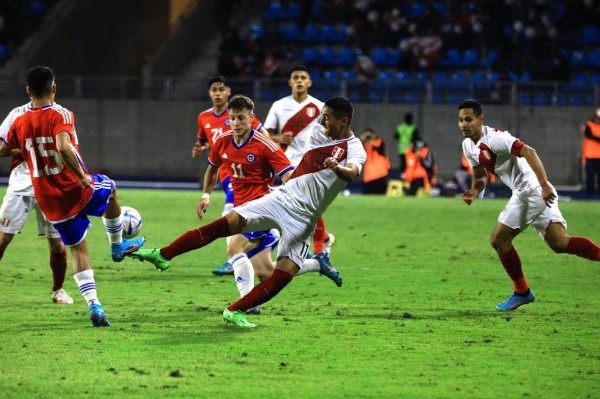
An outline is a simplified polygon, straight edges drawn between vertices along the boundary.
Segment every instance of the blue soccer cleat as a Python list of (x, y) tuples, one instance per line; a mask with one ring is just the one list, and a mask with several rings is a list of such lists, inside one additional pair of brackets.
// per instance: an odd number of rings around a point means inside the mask
[(136, 251), (140, 249), (144, 244), (146, 240), (145, 237), (140, 237), (136, 238), (127, 239), (123, 238), (122, 243), (118, 244), (111, 245), (111, 257), (114, 262), (120, 262), (124, 259), (126, 255)]
[(222, 266), (216, 269), (212, 270), (212, 273), (217, 276), (232, 275), (234, 274), (233, 265), (229, 262), (224, 262)]
[(530, 290), (525, 294), (519, 294), (515, 293), (511, 294), (507, 300), (498, 304), (496, 307), (497, 310), (502, 311), (511, 311), (516, 309), (521, 306), (535, 301), (535, 297), (534, 293)]
[(341, 287), (343, 282), (340, 276), (338, 271), (334, 268), (330, 262), (328, 254), (325, 252), (321, 252), (318, 254), (314, 255), (314, 259), (318, 260), (320, 267), (320, 272), (319, 270), (320, 275), (324, 275), (333, 281), (337, 285), (335, 286)]
[(100, 304), (91, 304), (89, 307), (90, 314), (90, 318), (94, 327), (106, 327), (110, 326), (110, 323), (103, 308)]

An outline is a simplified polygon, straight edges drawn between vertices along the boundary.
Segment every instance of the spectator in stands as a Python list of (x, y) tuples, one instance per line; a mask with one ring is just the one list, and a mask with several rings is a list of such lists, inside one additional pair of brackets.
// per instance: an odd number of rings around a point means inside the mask
[(421, 139), (420, 133), (413, 121), (413, 113), (406, 113), (404, 117), (404, 122), (396, 126), (395, 131), (395, 138), (398, 142), (397, 150), (399, 158), (399, 175), (402, 180), (406, 165), (406, 153), (411, 147), (413, 141)]
[(366, 160), (364, 166), (362, 178), (363, 184), (363, 194), (385, 194), (387, 187), (390, 166), (390, 162), (387, 153), (385, 141), (377, 135), (375, 131), (371, 128), (365, 128), (361, 134), (360, 139), (366, 151)]
[(600, 191), (600, 107), (596, 109), (595, 114), (585, 125), (582, 152), (582, 161), (585, 168), (585, 173), (586, 179), (585, 190), (587, 197), (592, 197), (595, 190), (595, 184), (597, 183), (599, 193)]

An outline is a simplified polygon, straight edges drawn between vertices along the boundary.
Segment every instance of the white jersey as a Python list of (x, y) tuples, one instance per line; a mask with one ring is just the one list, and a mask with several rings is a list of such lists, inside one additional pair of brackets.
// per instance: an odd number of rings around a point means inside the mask
[(462, 144), (463, 152), (472, 167), (480, 165), (485, 167), (488, 172), (496, 174), (513, 192), (520, 191), (528, 191), (540, 185), (536, 176), (527, 161), (523, 158), (517, 156), (524, 144), (518, 139), (506, 131), (501, 131), (484, 125), (480, 140), (475, 144), (470, 138), (464, 139)]
[(333, 170), (321, 166), (326, 157), (334, 157), (342, 167), (348, 163), (356, 164), (360, 174), (367, 156), (361, 141), (355, 136), (340, 140), (333, 140), (323, 133), (324, 128), (318, 124), (312, 127), (312, 134), (309, 132), (301, 161), (288, 181), (277, 188), (286, 194), (288, 203), (297, 210), (308, 215), (322, 215), (330, 204), (348, 183), (337, 176)]
[[(24, 196), (34, 196), (30, 175), (26, 162), (21, 158), (22, 162), (12, 168), (7, 189), (7, 194), (12, 193)], [(8, 133), (15, 119), (19, 116), (31, 109), (31, 102), (15, 108), (9, 113), (0, 126), (0, 138), (5, 141)]]
[(263, 125), (267, 129), (275, 129), (279, 134), (291, 130), (294, 135), (294, 139), (290, 145), (285, 149), (285, 153), (292, 165), (297, 166), (300, 162), (304, 153), (304, 149), (309, 135), (313, 126), (320, 124), (318, 122), (324, 103), (314, 97), (309, 95), (303, 102), (299, 103), (290, 95), (274, 102), (271, 107)]

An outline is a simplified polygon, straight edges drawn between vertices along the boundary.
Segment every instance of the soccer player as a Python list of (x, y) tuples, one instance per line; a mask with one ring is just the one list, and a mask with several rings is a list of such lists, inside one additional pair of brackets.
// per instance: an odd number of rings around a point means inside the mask
[[(268, 137), (255, 131), (251, 126), (254, 118), (254, 105), (251, 99), (245, 96), (235, 95), (229, 103), (229, 119), (232, 130), (218, 135), (214, 138), (208, 159), (209, 164), (204, 179), (204, 192), (198, 206), (198, 213), (200, 217), (208, 208), (212, 191), (217, 179), (218, 171), (225, 168), (232, 171), (230, 178), (234, 193), (234, 206), (240, 206), (270, 192), (269, 184), (272, 180), (274, 171), (285, 183), (292, 173), (293, 167), (279, 146)], [(273, 236), (270, 230), (261, 230), (231, 236), (228, 248), (234, 271), (235, 282), (242, 298), (254, 287), (255, 272), (261, 282), (273, 274), (274, 268), (271, 258), (271, 247), (277, 244), (279, 237)], [(327, 266), (322, 258), (306, 260), (302, 268), (302, 272), (317, 271), (333, 280), (339, 286), (342, 282), (337, 271)], [(258, 308), (252, 308), (253, 313), (258, 313)]]
[(9, 156), (13, 149), (18, 149), (25, 159), (30, 174), (34, 192), (39, 208), (60, 234), (63, 243), (71, 249), (74, 277), (81, 293), (89, 307), (90, 317), (93, 325), (107, 327), (110, 323), (98, 298), (93, 270), (90, 264), (86, 234), (91, 224), (87, 216), (102, 216), (109, 239), (112, 259), (116, 262), (122, 261), (127, 253), (138, 249), (144, 244), (145, 238), (122, 239), (122, 216), (114, 181), (103, 175), (89, 173), (78, 151), (78, 141), (74, 125), (74, 113), (54, 103), (57, 88), (53, 71), (47, 66), (36, 66), (29, 69), (26, 79), (27, 83), (26, 90), (32, 100), (31, 108), (15, 119), (6, 136), (0, 144), (0, 156)]
[[(0, 258), (1, 260), (6, 249), (16, 234), (21, 232), (31, 212), (35, 210), (38, 234), (46, 236), (48, 241), (50, 254), (50, 267), (53, 278), (52, 294), (53, 302), (57, 304), (72, 304), (73, 300), (63, 288), (64, 284), (67, 266), (67, 255), (65, 247), (58, 233), (51, 223), (46, 220), (40, 211), (34, 196), (30, 175), (23, 157), (17, 149), (12, 155), (11, 168), (8, 185), (0, 210)], [(15, 119), (32, 108), (32, 103), (30, 102), (19, 107), (14, 108), (7, 116), (0, 126), (0, 138), (5, 139), (10, 127)]]
[[(324, 103), (310, 95), (307, 90), (313, 85), (307, 68), (303, 65), (294, 67), (291, 71), (288, 83), (291, 89), (291, 95), (278, 100), (273, 103), (263, 124), (273, 139), (285, 149), (285, 154), (296, 168), (299, 164), (305, 151), (305, 147), (312, 130), (318, 121)], [(313, 252), (317, 254), (323, 251), (330, 253), (335, 241), (335, 236), (327, 232), (324, 220), (322, 216), (317, 219), (313, 239)]]
[[(203, 247), (218, 238), (244, 232), (278, 228), (281, 232), (276, 268), (271, 276), (257, 285), (246, 295), (223, 311), (225, 321), (241, 327), (250, 328), (257, 326), (246, 319), (245, 311), (268, 301), (278, 294), (301, 268), (309, 250), (309, 244), (317, 218), (323, 214), (331, 203), (346, 186), (351, 181), (358, 176), (365, 162), (366, 154), (361, 142), (352, 132), (350, 126), (354, 109), (349, 100), (337, 96), (325, 102), (322, 111), (321, 125), (314, 126), (307, 140), (305, 153), (289, 180), (262, 197), (235, 208), (225, 216), (213, 222), (186, 232), (166, 247), (137, 251), (128, 255), (153, 263), (158, 269), (165, 270), (170, 266), (170, 259), (192, 250)], [(198, 212), (200, 217), (203, 210), (199, 207)]]
[[(197, 157), (202, 153), (209, 150), (215, 139), (220, 134), (230, 130), (229, 111), (228, 101), (231, 94), (231, 90), (226, 81), (225, 77), (221, 75), (215, 75), (208, 82), (208, 94), (212, 104), (212, 107), (199, 113), (197, 120), (198, 129), (197, 132), (197, 139), (192, 149), (192, 157)], [(224, 168), (219, 168), (219, 179), (225, 195), (225, 202), (222, 216), (228, 213), (234, 206), (234, 193), (230, 182), (231, 178), (231, 170)], [(222, 266), (212, 271), (212, 273), (219, 276), (226, 275), (233, 275), (233, 267), (229, 258)], [(256, 117), (252, 121), (252, 128), (268, 136), (268, 133)], [(226, 241), (229, 245), (229, 237)]]
[(510, 311), (535, 300), (535, 296), (524, 275), (519, 256), (512, 243), (513, 239), (530, 225), (554, 252), (571, 254), (594, 261), (600, 261), (600, 247), (586, 238), (566, 235), (567, 224), (558, 207), (556, 191), (549, 181), (542, 163), (535, 150), (507, 132), (484, 125), (484, 117), (482, 107), (477, 100), (468, 99), (461, 102), (458, 107), (458, 126), (464, 138), (462, 145), (463, 152), (473, 169), (471, 188), (464, 192), (460, 198), (470, 206), (484, 189), (488, 181), (488, 174), (495, 174), (513, 191), (512, 196), (499, 216), (489, 242), (496, 251), (504, 268), (514, 284), (514, 291), (507, 300), (498, 304), (496, 308), (501, 311)]

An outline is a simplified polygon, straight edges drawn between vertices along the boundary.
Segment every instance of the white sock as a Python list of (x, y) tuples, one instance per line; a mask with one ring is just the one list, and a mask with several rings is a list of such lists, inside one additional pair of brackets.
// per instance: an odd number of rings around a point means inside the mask
[(109, 219), (102, 217), (103, 222), (111, 245), (119, 245), (122, 241), (123, 219), (121, 215), (117, 216), (119, 217), (113, 219)]
[(300, 270), (295, 274), (297, 275), (306, 274), (304, 273), (313, 272), (319, 272), (320, 270), (320, 265), (317, 259), (305, 259)]
[(95, 304), (100, 304), (97, 295), (96, 286), (93, 273), (93, 269), (89, 269), (80, 272), (74, 275), (74, 278), (79, 289), (82, 295), (88, 304), (97, 303)]
[(234, 276), (237, 287), (241, 297), (242, 297), (249, 293), (254, 287), (254, 279), (255, 273), (251, 262), (245, 253), (234, 255), (231, 259), (233, 267), (234, 272)]

